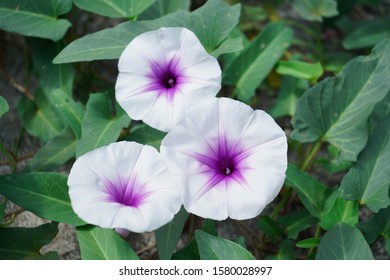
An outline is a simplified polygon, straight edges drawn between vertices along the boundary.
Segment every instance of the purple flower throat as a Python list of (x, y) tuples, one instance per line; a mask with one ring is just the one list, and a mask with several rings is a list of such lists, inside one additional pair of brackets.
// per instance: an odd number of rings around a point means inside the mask
[(138, 187), (134, 179), (131, 178), (127, 180), (120, 178), (116, 181), (112, 181), (108, 179), (104, 180), (104, 183), (106, 188), (106, 192), (108, 195), (108, 202), (112, 202), (121, 204), (126, 206), (133, 207), (137, 208), (143, 203), (145, 198), (150, 194), (142, 190), (142, 187)]

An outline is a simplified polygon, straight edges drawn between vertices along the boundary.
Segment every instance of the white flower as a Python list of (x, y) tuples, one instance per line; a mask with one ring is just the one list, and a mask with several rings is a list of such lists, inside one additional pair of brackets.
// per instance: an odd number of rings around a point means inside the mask
[(256, 216), (276, 197), (284, 182), (287, 165), (287, 140), (284, 132), (266, 112), (259, 110), (253, 111), (250, 107), (240, 102), (225, 98), (216, 98), (209, 103), (193, 108), (175, 128), (168, 133), (162, 142), (161, 153), (170, 171), (176, 175), (182, 190), (184, 205), (187, 211), (202, 217), (220, 220), (230, 217), (234, 219), (248, 219)]
[(182, 203), (179, 192), (159, 154), (156, 149), (133, 142), (118, 142), (91, 151), (78, 158), (72, 168), (68, 179), (69, 191), (72, 206), (76, 214), (86, 222), (105, 228), (125, 229), (134, 232), (144, 232), (154, 230), (169, 222), (178, 211)]
[(164, 131), (168, 131), (174, 127), (177, 122), (181, 120), (186, 111), (191, 107), (200, 102), (211, 99), (216, 95), (221, 87), (221, 70), (216, 59), (207, 53), (193, 32), (185, 28), (161, 28), (157, 30), (144, 33), (136, 37), (131, 41), (122, 54), (118, 62), (119, 73), (116, 84), (116, 98), (119, 103), (133, 120), (142, 120), (154, 128)]

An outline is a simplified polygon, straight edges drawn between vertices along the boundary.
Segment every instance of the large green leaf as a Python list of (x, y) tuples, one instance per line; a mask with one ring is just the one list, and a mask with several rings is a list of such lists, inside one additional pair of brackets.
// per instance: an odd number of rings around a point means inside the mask
[(226, 66), (223, 72), (223, 83), (229, 85), (235, 85), (235, 92), (240, 100), (248, 101), (253, 96), (256, 89), (269, 73), (291, 43), (293, 38), (293, 34), (292, 30), (281, 23), (272, 23), (267, 25), (257, 37), (237, 56)]
[(145, 145), (149, 145), (159, 150), (160, 148), (161, 142), (164, 137), (165, 137), (166, 133), (153, 128), (145, 124), (141, 124), (133, 128), (130, 133), (126, 138), (126, 140), (130, 141), (134, 141)]
[(370, 126), (371, 130), (375, 129), (378, 124), (384, 119), (390, 115), (390, 91), (389, 91), (383, 100), (375, 106), (369, 120), (370, 122)]
[(8, 113), (9, 107), (7, 101), (2, 97), (0, 95), (0, 119), (7, 111)]
[(23, 125), (30, 134), (38, 138), (44, 142), (46, 142), (61, 132), (64, 126), (55, 108), (51, 103), (49, 99), (48, 94), (39, 89), (34, 93), (34, 101), (27, 99), (24, 95), (20, 98), (16, 106), (18, 112)]
[(364, 148), (368, 138), (368, 131), (367, 120), (376, 104), (384, 98), (390, 89), (390, 40), (385, 40), (376, 46), (373, 50), (371, 55), (364, 57), (358, 57), (349, 62), (344, 68), (336, 77), (326, 79), (316, 85), (305, 93), (300, 99), (297, 105), (296, 112), (292, 121), (294, 128), (291, 137), (301, 142), (310, 142), (318, 140), (329, 142), (340, 150), (340, 160), (356, 161), (358, 153)]
[(156, 239), (157, 249), (161, 260), (169, 260), (174, 252), (177, 244), (179, 240), (184, 227), (184, 225), (189, 215), (183, 207), (182, 207), (180, 211), (176, 214), (174, 218), (171, 222), (156, 230)]
[(89, 225), (81, 227), (77, 227), (77, 236), (80, 246), (81, 259), (86, 260), (135, 260), (139, 259), (135, 252), (133, 250), (114, 230), (110, 229), (105, 229)]
[(337, 6), (337, 1), (333, 0), (294, 0), (292, 5), (295, 11), (304, 19), (311, 21), (320, 21), (321, 23), (323, 17), (330, 17), (338, 15)]
[(48, 0), (42, 1), (20, 0), (2, 0), (0, 3), (0, 29), (10, 32), (15, 32), (27, 36), (31, 36), (50, 39), (56, 41), (62, 38), (71, 24), (68, 20), (57, 18), (61, 15), (69, 12), (72, 6), (72, 0)]
[(195, 238), (197, 243), (200, 256), (202, 260), (253, 260), (255, 259), (251, 253), (241, 246), (236, 243), (232, 241), (217, 237), (200, 230), (196, 230), (195, 233)]
[(73, 131), (67, 126), (66, 126), (62, 132), (58, 135), (54, 137), (45, 144), (34, 156), (27, 166), (23, 171), (25, 172), (40, 171), (53, 171), (61, 166), (70, 159), (75, 156), (76, 147), (77, 139)]
[(113, 28), (106, 29), (83, 37), (73, 42), (69, 45), (54, 59), (54, 63), (63, 63), (81, 61), (88, 61), (102, 59), (117, 59), (131, 40), (136, 36), (142, 33), (160, 28), (161, 26), (170, 27), (186, 27), (195, 33), (205, 48), (210, 52), (220, 45), (224, 39), (228, 36), (232, 29), (237, 25), (240, 12), (240, 5), (230, 6), (219, 0), (209, 0), (203, 6), (191, 13), (186, 11), (180, 10), (155, 20), (147, 21), (133, 21), (120, 24)]
[(316, 257), (317, 260), (372, 260), (373, 256), (369, 246), (364, 238), (363, 234), (356, 228), (352, 226), (345, 224), (337, 224), (324, 235), (321, 239), (318, 249)]
[(157, 0), (141, 0), (143, 1), (135, 0), (73, 0), (74, 4), (80, 8), (84, 10), (88, 11), (105, 16), (116, 18), (125, 18), (132, 17), (139, 14), (155, 2)]
[(218, 48), (211, 52), (211, 55), (217, 58), (221, 55), (224, 54), (233, 53), (239, 51), (243, 49), (243, 41), (241, 37), (237, 37), (235, 38), (229, 38), (222, 42), (220, 46)]
[(370, 137), (366, 147), (359, 156), (356, 163), (344, 177), (341, 183), (339, 194), (343, 198), (351, 200), (357, 200), (362, 204), (367, 205), (372, 211), (377, 212), (380, 208), (385, 208), (390, 205), (390, 199), (389, 195), (390, 185), (390, 166), (389, 162), (390, 154), (390, 116), (389, 116), (380, 123)]
[(308, 89), (309, 85), (308, 81), (288, 76), (284, 76), (282, 80), (281, 88), (276, 101), (270, 112), (271, 115), (275, 118), (286, 116), (293, 116), (295, 113), (296, 105), (299, 99), (304, 93)]
[(280, 216), (277, 221), (284, 226), (287, 233), (288, 238), (295, 239), (299, 236), (297, 235), (304, 230), (309, 228), (318, 222), (318, 219), (314, 217), (305, 209), (301, 210), (299, 210), (288, 214), (284, 216)]
[(52, 63), (53, 58), (63, 49), (64, 45), (62, 42), (54, 42), (47, 40), (35, 38), (36, 39), (31, 40), (31, 53), (34, 69), (39, 79), (41, 87), (43, 88), (45, 92), (50, 92), (55, 89), (60, 89), (66, 92), (70, 96), (72, 92), (74, 76), (72, 66), (73, 65), (67, 64), (56, 65)]
[(14, 228), (13, 227), (7, 228), (0, 228), (0, 260), (29, 260), (33, 259), (38, 260), (58, 259), (58, 256), (56, 252), (50, 252), (44, 255), (40, 254), (40, 249), (52, 241), (58, 232), (58, 223), (47, 223), (34, 228), (20, 228), (22, 227)]
[[(88, 101), (85, 114), (82, 123), (82, 134), (81, 139), (77, 142), (76, 153), (77, 157), (87, 152), (116, 141), (118, 139), (121, 129), (128, 126), (130, 122), (130, 119), (123, 109), (115, 102), (115, 108), (113, 108), (111, 99), (108, 94), (97, 93), (91, 95)], [(113, 114), (114, 110), (117, 114)]]
[(158, 18), (174, 12), (180, 9), (183, 10), (188, 11), (190, 7), (191, 1), (189, 0), (157, 0), (147, 9), (141, 14), (138, 16), (138, 20), (149, 20)]
[(387, 237), (387, 242), (390, 242), (390, 205), (389, 207), (379, 210), (378, 213), (374, 213), (367, 221), (362, 222), (358, 224), (358, 227), (364, 234), (368, 243), (370, 244), (374, 243), (382, 234), (386, 239)]
[(303, 171), (293, 164), (289, 164), (287, 169), (286, 176), (286, 184), (294, 189), (297, 193), (300, 199), (308, 211), (314, 216), (320, 218), (321, 214), (323, 210), (324, 202), (326, 197), (327, 191), (324, 185)]
[(378, 19), (366, 21), (367, 22), (359, 22), (354, 29), (350, 30), (346, 35), (342, 42), (344, 48), (349, 49), (356, 49), (360, 48), (371, 47), (378, 43), (382, 40), (390, 37), (390, 28), (389, 30), (390, 22), (390, 18), (378, 18)]
[(335, 191), (325, 200), (324, 210), (321, 216), (321, 220), (320, 224), (322, 228), (328, 230), (336, 224), (341, 222), (353, 226), (358, 222), (359, 213), (359, 209), (358, 204), (354, 201), (348, 201), (341, 198), (337, 197), (337, 191)]
[(56, 89), (50, 94), (52, 104), (56, 107), (58, 112), (64, 121), (66, 123), (70, 126), (73, 131), (78, 139), (82, 138), (81, 137), (81, 125), (83, 117), (85, 113), (85, 106), (79, 102), (75, 102), (69, 94), (64, 91), (60, 89)]
[(67, 177), (61, 174), (55, 173), (44, 173), (39, 172), (35, 173), (25, 173), (10, 175), (6, 175), (0, 176), (0, 194), (4, 196), (18, 205), (42, 218), (73, 225), (81, 225), (85, 224), (73, 211), (68, 193)]

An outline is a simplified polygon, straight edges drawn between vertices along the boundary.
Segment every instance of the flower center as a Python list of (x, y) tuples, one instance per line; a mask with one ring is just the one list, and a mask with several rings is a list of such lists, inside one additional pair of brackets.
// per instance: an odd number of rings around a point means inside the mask
[(127, 182), (121, 178), (118, 182), (113, 182), (109, 180), (105, 180), (106, 191), (108, 195), (108, 201), (118, 203), (127, 206), (134, 207), (138, 207), (143, 201), (147, 194), (142, 192), (141, 190), (137, 190), (134, 184), (135, 184), (134, 180), (130, 180)]
[(234, 160), (228, 156), (226, 156), (220, 158), (217, 164), (219, 173), (225, 176), (229, 176), (233, 174), (235, 170), (235, 167)]
[(176, 79), (175, 75), (169, 72), (168, 72), (164, 74), (161, 80), (162, 85), (167, 89), (170, 89), (175, 87), (177, 82)]

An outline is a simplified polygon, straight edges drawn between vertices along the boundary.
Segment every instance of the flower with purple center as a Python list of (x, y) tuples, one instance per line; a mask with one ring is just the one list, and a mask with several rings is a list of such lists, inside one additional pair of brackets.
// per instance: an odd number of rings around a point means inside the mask
[(179, 191), (156, 149), (133, 142), (127, 142), (123, 141), (105, 146), (89, 152), (79, 157), (73, 165), (68, 179), (69, 191), (72, 206), (76, 214), (86, 222), (105, 228), (114, 228), (120, 231), (124, 229), (133, 232), (144, 232), (154, 230), (169, 222), (179, 210), (182, 203)]
[(268, 114), (260, 110), (254, 111), (248, 106), (241, 102), (226, 98), (216, 98), (209, 103), (193, 108), (174, 129), (169, 132), (163, 140), (161, 146), (161, 153), (170, 171), (178, 178), (178, 185), (182, 187), (182, 194), (184, 205), (187, 211), (202, 217), (217, 220), (222, 220), (228, 217), (235, 219), (248, 219), (257, 216), (278, 194), (284, 182), (287, 165), (287, 139), (284, 132)]
[(217, 60), (207, 53), (193, 32), (185, 28), (176, 27), (174, 28), (161, 28), (157, 30), (144, 33), (134, 38), (126, 48), (119, 59), (118, 67), (119, 73), (115, 88), (117, 101), (133, 120), (142, 120), (154, 128), (164, 131), (169, 131), (180, 121), (187, 110), (198, 103), (212, 99), (218, 92), (221, 87), (221, 70)]

